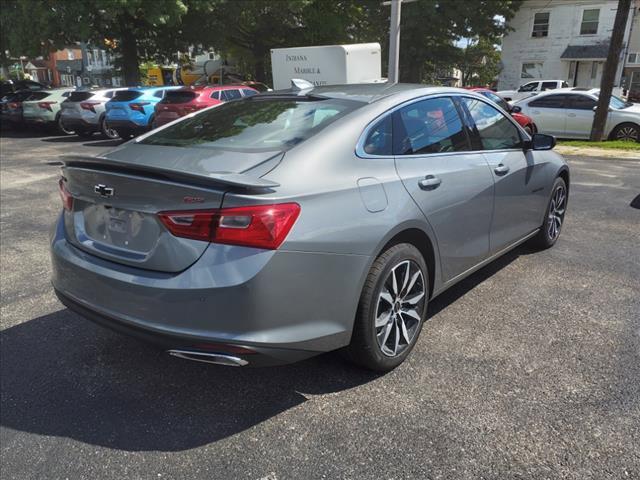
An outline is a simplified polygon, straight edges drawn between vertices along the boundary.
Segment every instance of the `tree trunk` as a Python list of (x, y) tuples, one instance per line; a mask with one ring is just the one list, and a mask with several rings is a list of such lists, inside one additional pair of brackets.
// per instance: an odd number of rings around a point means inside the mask
[(595, 114), (590, 137), (590, 141), (603, 141), (604, 130), (609, 111), (609, 105), (621, 51), (626, 24), (629, 14), (631, 4), (631, 0), (619, 0), (608, 54), (604, 67), (601, 81), (599, 98)]
[(139, 59), (137, 52), (137, 43), (135, 35), (132, 29), (125, 29), (122, 36), (121, 43), (122, 62), (125, 85), (130, 86), (135, 86), (140, 84)]
[(9, 68), (10, 62), (6, 55), (4, 48), (0, 48), (0, 75), (4, 80), (8, 80), (9, 78)]

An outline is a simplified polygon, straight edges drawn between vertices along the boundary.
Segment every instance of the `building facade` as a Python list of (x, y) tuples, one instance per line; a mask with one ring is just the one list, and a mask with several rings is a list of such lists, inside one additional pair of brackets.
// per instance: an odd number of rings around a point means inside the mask
[[(569, 85), (577, 87), (599, 87), (608, 50), (618, 4), (617, 0), (526, 0), (508, 25), (514, 30), (504, 37), (502, 47), (502, 70), (499, 77), (499, 90), (513, 89), (533, 79), (565, 80)], [(623, 49), (615, 82), (615, 87), (623, 87), (627, 82), (630, 86), (632, 67), (627, 60), (632, 59), (640, 64), (640, 0), (633, 0), (624, 35)], [(640, 83), (640, 73), (633, 77)], [(635, 57), (629, 57), (632, 52), (639, 52)]]
[(113, 56), (107, 51), (81, 42), (81, 47), (83, 55), (83, 65), (82, 84), (87, 87), (91, 86), (108, 87), (118, 87), (122, 85), (123, 81), (113, 62)]

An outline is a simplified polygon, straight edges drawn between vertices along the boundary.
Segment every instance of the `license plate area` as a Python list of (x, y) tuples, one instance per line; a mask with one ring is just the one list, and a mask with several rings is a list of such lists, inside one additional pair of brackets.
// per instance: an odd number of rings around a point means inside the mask
[(160, 235), (160, 226), (154, 215), (115, 207), (107, 205), (84, 203), (78, 223), (76, 221), (76, 233), (79, 238), (84, 237), (94, 242), (96, 247), (103, 245), (134, 253), (146, 254), (152, 251), (156, 245)]

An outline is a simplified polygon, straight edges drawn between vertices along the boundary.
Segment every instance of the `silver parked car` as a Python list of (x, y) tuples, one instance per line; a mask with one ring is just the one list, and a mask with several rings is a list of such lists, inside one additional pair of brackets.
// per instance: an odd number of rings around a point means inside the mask
[(398, 366), (413, 349), (427, 316), (427, 303), (455, 283), (528, 239), (544, 249), (557, 241), (566, 211), (570, 173), (563, 159), (552, 151), (554, 137), (538, 134), (529, 137), (507, 113), (482, 96), (465, 90), (414, 85), (369, 84), (298, 89), (266, 93), (223, 104), (148, 133), (99, 157), (65, 157), (59, 184), (63, 209), (51, 238), (54, 289), (63, 303), (85, 317), (112, 328), (158, 342), (174, 356), (227, 365), (269, 365), (299, 360), (341, 347), (357, 363), (382, 372)]
[(61, 105), (61, 122), (67, 130), (73, 131), (80, 136), (85, 137), (91, 137), (94, 133), (98, 132), (102, 133), (105, 137), (112, 139), (119, 138), (118, 134), (115, 130), (108, 128), (105, 122), (105, 103), (109, 101), (114, 96), (115, 92), (128, 89), (126, 87), (122, 88), (100, 89), (94, 90), (81, 90), (72, 92), (66, 100)]
[[(599, 89), (570, 88), (552, 91), (519, 101), (515, 105), (521, 108), (521, 112), (531, 117), (535, 122), (540, 132), (550, 134), (560, 138), (589, 139), (599, 95)], [(615, 96), (611, 96), (609, 111), (604, 133), (606, 137), (613, 140), (640, 141), (640, 105), (626, 102)]]

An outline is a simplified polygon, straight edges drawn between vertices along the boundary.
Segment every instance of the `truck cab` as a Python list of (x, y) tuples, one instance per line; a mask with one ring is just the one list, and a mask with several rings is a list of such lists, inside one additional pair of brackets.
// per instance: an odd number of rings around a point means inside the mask
[(532, 96), (544, 91), (560, 88), (568, 88), (569, 86), (566, 81), (560, 80), (533, 80), (522, 85), (516, 90), (508, 90), (498, 91), (497, 93), (507, 101), (515, 101)]

